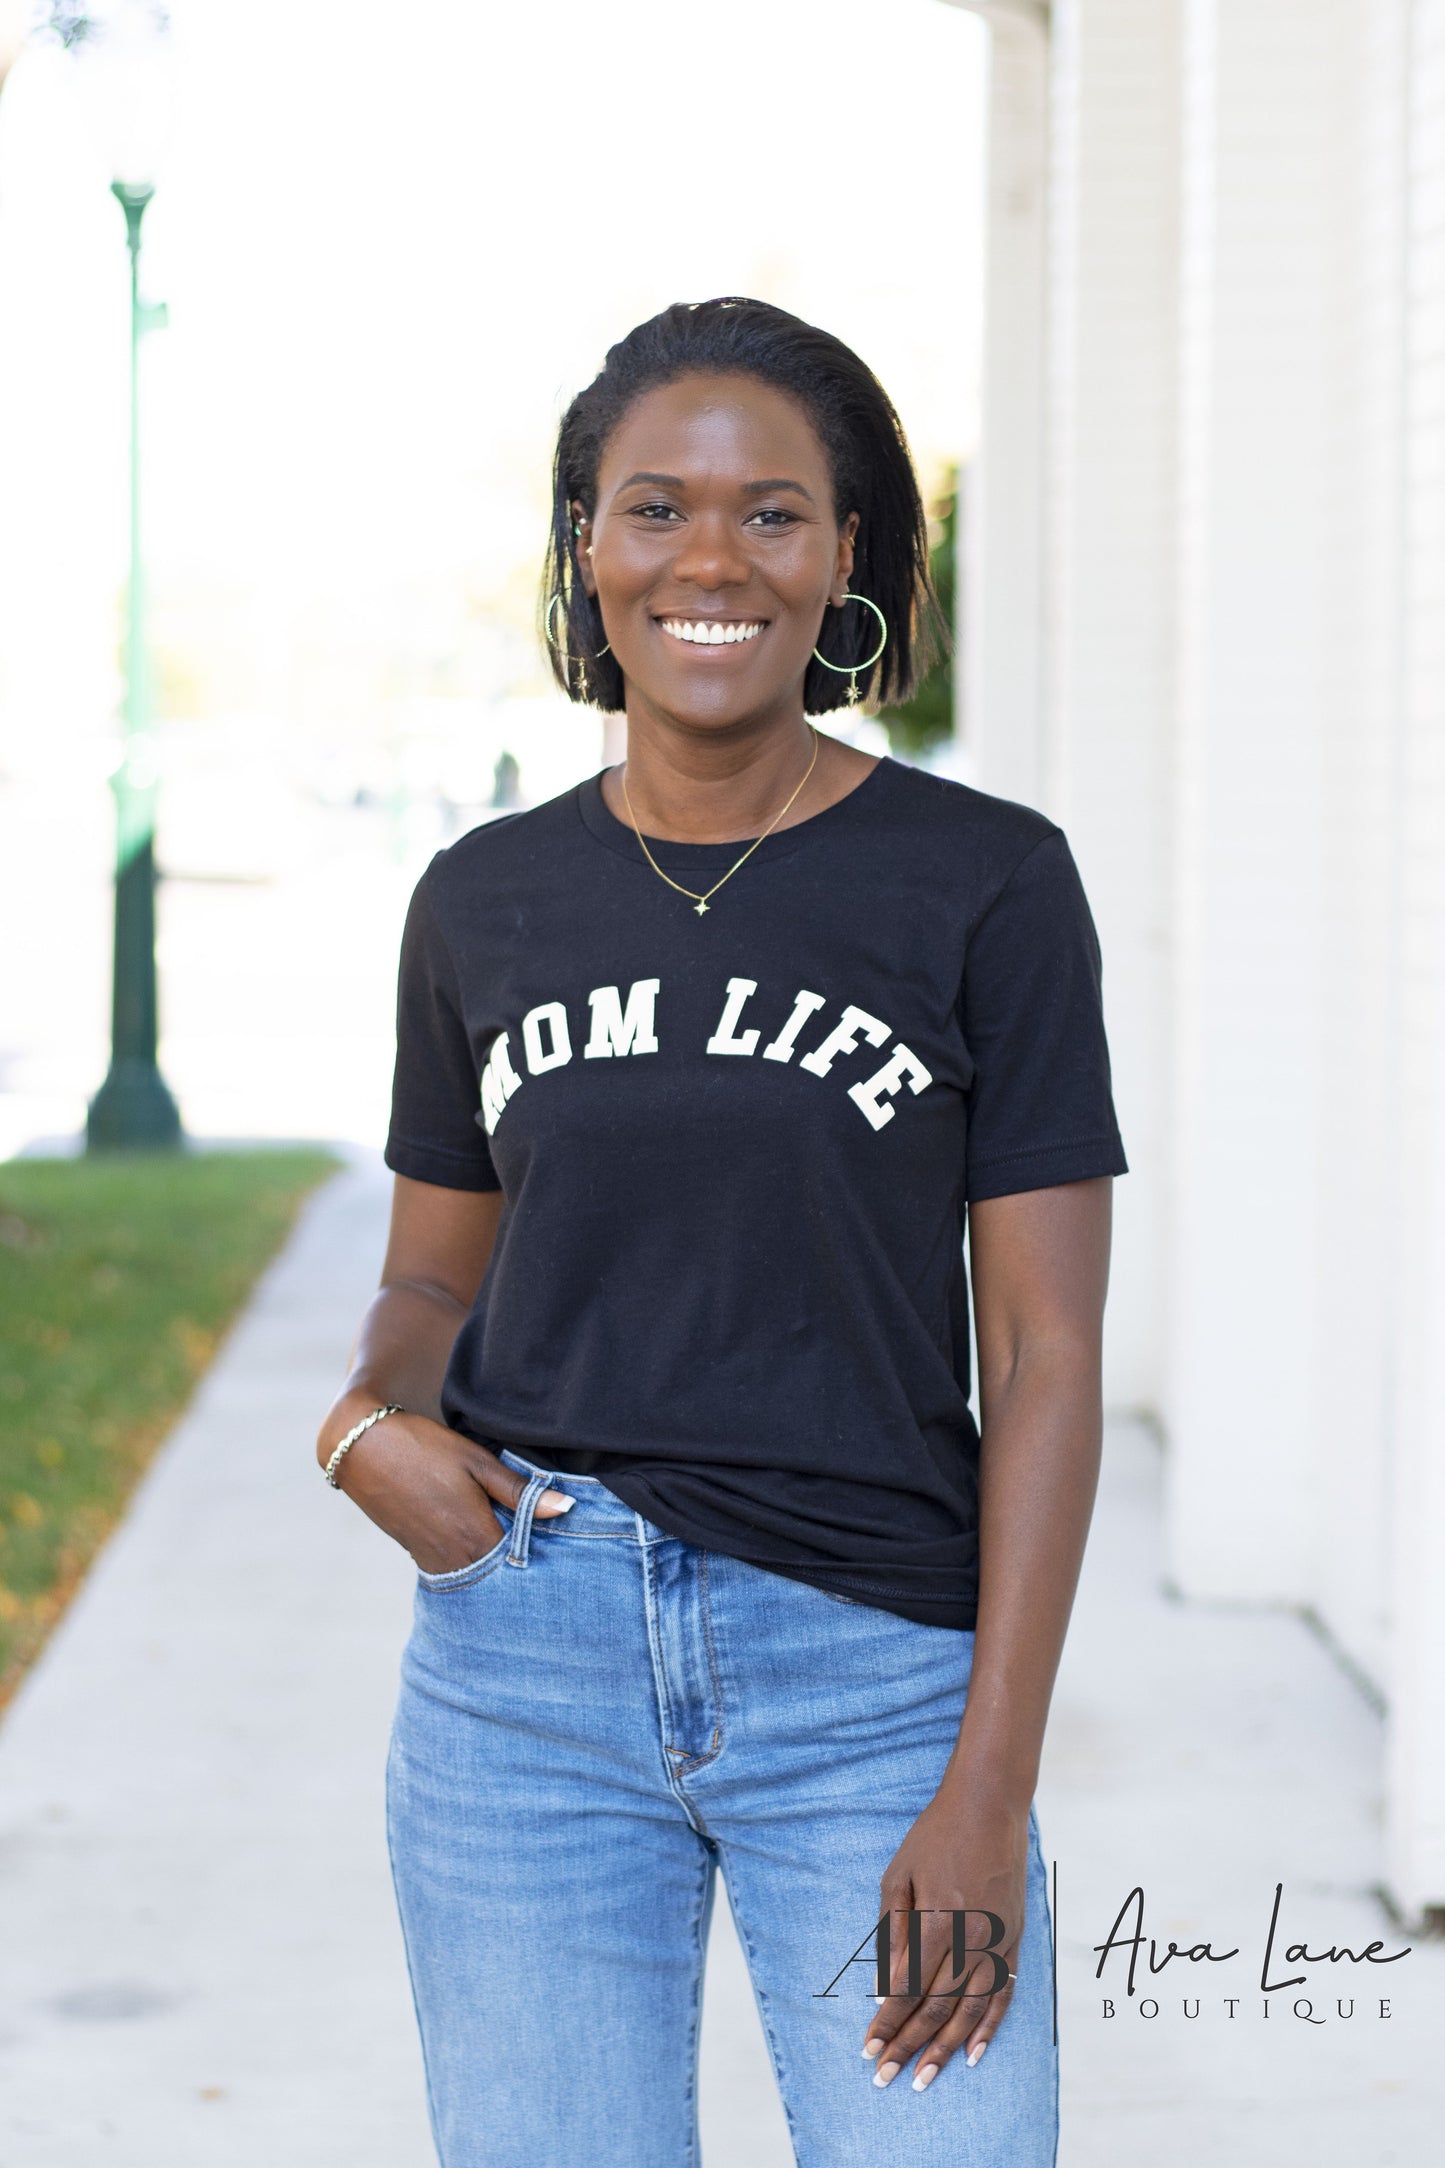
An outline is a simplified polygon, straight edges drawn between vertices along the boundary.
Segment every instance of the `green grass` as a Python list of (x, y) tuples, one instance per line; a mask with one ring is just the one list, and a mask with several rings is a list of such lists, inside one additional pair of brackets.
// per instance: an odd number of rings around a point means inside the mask
[(121, 1513), (139, 1476), (178, 1416), (255, 1281), (282, 1243), (306, 1194), (338, 1165), (325, 1151), (288, 1149), (19, 1161), (0, 1164), (0, 1708), (9, 1698)]

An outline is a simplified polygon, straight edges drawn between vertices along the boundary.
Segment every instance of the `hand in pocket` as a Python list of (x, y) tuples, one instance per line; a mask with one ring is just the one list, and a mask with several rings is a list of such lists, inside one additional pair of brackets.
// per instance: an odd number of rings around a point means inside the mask
[[(492, 1508), (492, 1499), (515, 1510), (528, 1479), (479, 1444), (425, 1417), (399, 1413), (374, 1424), (343, 1457), (337, 1472), (338, 1485), (374, 1522), (407, 1550), (420, 1570), (430, 1574), (454, 1572), (479, 1561), (503, 1540), (504, 1530)], [(543, 1519), (571, 1509), (573, 1499), (550, 1489), (540, 1494), (535, 1511)]]

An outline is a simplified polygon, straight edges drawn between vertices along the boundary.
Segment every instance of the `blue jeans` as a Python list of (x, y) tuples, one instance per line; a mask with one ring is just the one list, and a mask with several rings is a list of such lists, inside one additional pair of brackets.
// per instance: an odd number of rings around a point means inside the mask
[[(419, 1572), (387, 1767), (388, 1838), (441, 2168), (698, 2168), (697, 2073), (702, 1980), (717, 1868), (721, 1866), (800, 2168), (1051, 2168), (1057, 2144), (1057, 2053), (1053, 2043), (1052, 1932), (1037, 1821), (1031, 1809), (1025, 1926), (1012, 2001), (986, 2054), (971, 2070), (960, 2051), (921, 2094), (912, 2091), (916, 2057), (883, 2089), (860, 2052), (873, 2001), (880, 1875), (942, 1776), (962, 1715), (975, 1636), (909, 1621), (673, 1538), (625, 1505), (597, 1478), (550, 1472), (507, 1448), (500, 1457), (530, 1479), (494, 1550), (452, 1574)], [(577, 1500), (562, 1517), (533, 1519), (536, 1498), (550, 1485)]]

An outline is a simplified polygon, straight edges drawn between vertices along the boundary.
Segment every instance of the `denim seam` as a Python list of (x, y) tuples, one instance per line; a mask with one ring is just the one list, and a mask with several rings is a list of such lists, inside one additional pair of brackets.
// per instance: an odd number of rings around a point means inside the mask
[(727, 1869), (725, 1849), (719, 1840), (718, 1845), (730, 1907), (744, 1950), (753, 1989), (795, 2158), (799, 2158), (799, 2132), (788, 2098), (788, 2085), (783, 2061), (773, 2027), (766, 1989), (763, 1984), (751, 1935), (741, 1906), (733, 1902), (733, 1883)]
[(420, 1585), (430, 1591), (444, 1594), (456, 1589), (471, 1587), (491, 1576), (503, 1562), (510, 1530), (494, 1549), (468, 1568), (457, 1569), (458, 1578), (453, 1580), (443, 1576), (426, 1577), (422, 1569), (416, 1568)]
[(706, 1959), (706, 1948), (701, 1931), (708, 1884), (709, 1862), (706, 1856), (699, 1856), (700, 1875), (691, 1932), (699, 1956), (693, 1979), (690, 2036), (686, 2096), (688, 2147), (684, 2168), (698, 2168), (697, 2087), (700, 2046), (700, 2032)]
[[(440, 2160), (443, 2134), (439, 2108), (421, 2015), (421, 2004), (417, 1992), (415, 1969), (398, 1874), (392, 1795), (392, 1780), (399, 1786), (407, 1782), (403, 1770), (404, 1752), (394, 1735), (388, 1755), (385, 1815), (385, 1831), (391, 1874), (400, 1921), (405, 1959), (420, 2043), (429, 2116), (434, 2143)], [(391, 1758), (397, 1757), (397, 1771), (394, 1781), (391, 1775)]]
[(708, 1575), (708, 1554), (703, 1548), (699, 1553), (701, 1616), (709, 1663), (709, 1671), (717, 1709), (717, 1721), (714, 1726), (709, 1750), (704, 1754), (689, 1757), (677, 1763), (676, 1774), (679, 1778), (693, 1774), (710, 1763), (720, 1751), (724, 1735), (725, 1709), (712, 1627)]
[(517, 1503), (512, 1530), (513, 1541), (505, 1562), (520, 1569), (530, 1566), (530, 1543), (536, 1507), (549, 1479), (547, 1472), (539, 1471), (529, 1478)]
[(666, 1672), (659, 1643), (659, 1623), (654, 1569), (649, 1547), (645, 1543), (640, 1546), (643, 1578), (644, 1604), (649, 1650), (662, 1725), (660, 1741), (669, 1789), (678, 1797), (669, 1742), (674, 1723)]
[[(1043, 1911), (1047, 1928), (1047, 1938), (1051, 1975), (1056, 1976), (1057, 1958), (1054, 1923), (1048, 1884), (1047, 1862), (1044, 1857), (1035, 1801), (1031, 1802), (1030, 1817), (1033, 1824), (1032, 1838), (1043, 1872)], [(1060, 2138), (1059, 2065), (1059, 2044), (1054, 2041), (1051, 2054), (1051, 2086), (1054, 2141), (1053, 2168), (1057, 2168)]]
[(612, 1541), (633, 1542), (637, 1540), (634, 1531), (592, 1531), (556, 1526), (557, 1521), (567, 1516), (555, 1516), (548, 1519), (548, 1530), (549, 1540), (566, 1541)]

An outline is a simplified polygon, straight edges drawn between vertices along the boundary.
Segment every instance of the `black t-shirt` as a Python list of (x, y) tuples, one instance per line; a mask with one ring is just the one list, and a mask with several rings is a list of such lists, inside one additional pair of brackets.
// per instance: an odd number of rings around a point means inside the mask
[[(976, 1617), (978, 1435), (969, 1408), (968, 1296), (962, 1242), (967, 1201), (1127, 1171), (1111, 1098), (1095, 927), (1063, 832), (1038, 812), (884, 758), (843, 800), (765, 839), (702, 914), (647, 864), (634, 831), (608, 811), (596, 776), (547, 803), (476, 829), (434, 858), (416, 888), (403, 937), (389, 1168), (424, 1183), (505, 1193), (493, 1258), (451, 1356), (441, 1404), (461, 1433), (565, 1471), (597, 1474), (632, 1508), (679, 1538), (920, 1622), (971, 1629)], [(655, 858), (686, 889), (706, 891), (744, 848), (647, 840)]]

